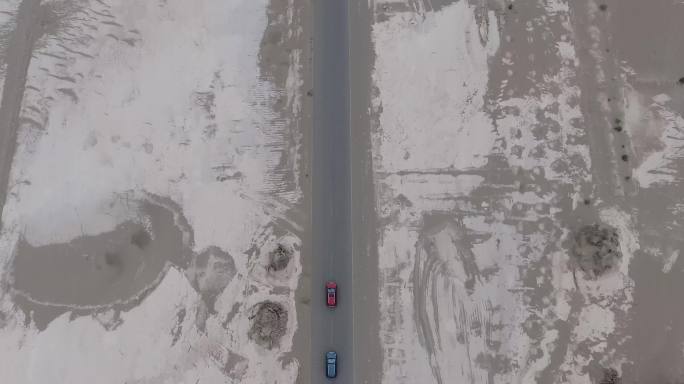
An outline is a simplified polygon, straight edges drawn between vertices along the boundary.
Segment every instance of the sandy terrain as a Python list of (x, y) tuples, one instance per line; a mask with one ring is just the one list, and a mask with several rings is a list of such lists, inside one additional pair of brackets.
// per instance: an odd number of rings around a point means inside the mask
[[(380, 335), (383, 353), (383, 383), (684, 383), (684, 311), (679, 303), (684, 287), (684, 265), (678, 256), (684, 244), (682, 186), (684, 117), (684, 55), (676, 36), (684, 36), (684, 6), (676, 1), (453, 1), (375, 0), (372, 37), (375, 49), (373, 117), (373, 160), (379, 225)], [(596, 228), (598, 245), (587, 239), (585, 228)], [(595, 270), (586, 266), (600, 255), (608, 255)]]
[(290, 1), (244, 0), (159, 1), (79, 0), (25, 0), (0, 2), (0, 85), (4, 87), (0, 108), (0, 183), (6, 183), (0, 240), (0, 370), (6, 383), (293, 383), (297, 379), (301, 351), (293, 351), (293, 339), (299, 325), (295, 298), (309, 295), (297, 291), (302, 267), (300, 256), (307, 196), (300, 181), (302, 148), (302, 49), (305, 45), (300, 19), (303, 6)]

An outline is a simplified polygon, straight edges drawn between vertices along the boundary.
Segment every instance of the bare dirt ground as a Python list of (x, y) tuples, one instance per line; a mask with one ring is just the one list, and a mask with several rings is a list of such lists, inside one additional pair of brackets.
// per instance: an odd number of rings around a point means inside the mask
[(684, 35), (681, 19), (684, 7), (676, 1), (419, 1), (375, 0), (373, 38), (375, 50), (373, 155), (379, 222), (379, 255), (383, 383), (675, 383), (684, 381), (684, 310), (677, 303), (683, 290), (682, 239), (682, 144), (684, 125), (684, 58), (675, 37)]

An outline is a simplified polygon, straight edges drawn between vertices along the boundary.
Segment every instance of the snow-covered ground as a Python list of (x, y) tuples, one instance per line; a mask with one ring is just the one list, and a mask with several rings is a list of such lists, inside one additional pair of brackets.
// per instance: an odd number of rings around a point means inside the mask
[[(289, 355), (297, 326), (294, 294), (300, 274), (298, 225), (287, 214), (302, 199), (293, 157), (300, 151), (290, 140), (299, 112), (300, 86), (297, 49), (291, 52), (286, 89), (261, 69), (259, 52), (268, 22), (268, 0), (173, 0), (159, 1), (43, 0), (41, 8), (46, 16), (45, 33), (34, 46), (22, 105), (18, 146), (12, 169), (0, 240), (3, 288), (0, 306), (0, 369), (5, 383), (294, 383), (299, 363)], [(148, 218), (137, 209), (145, 200), (169, 202), (177, 223), (188, 221), (183, 242), (192, 258), (212, 248), (232, 261), (235, 270), (225, 274), (210, 310), (203, 299), (204, 289), (215, 284), (203, 275), (191, 282), (193, 261), (169, 262), (159, 276), (154, 276), (140, 297), (120, 299), (141, 302), (124, 310), (103, 305), (86, 307), (85, 312), (71, 313), (68, 294), (61, 303), (32, 303), (59, 307), (63, 313), (42, 329), (13, 300), (19, 296), (31, 299), (30, 293), (13, 290), (13, 260), (19, 240), (40, 247), (106, 233), (129, 221), (145, 223)], [(265, 300), (281, 303), (288, 312), (288, 329), (278, 345), (269, 350), (248, 339), (251, 308)], [(287, 270), (271, 273), (266, 270), (267, 255), (280, 241), (295, 251)], [(12, 33), (17, 2), (2, 2), (0, 44)], [(62, 270), (54, 270), (54, 279), (82, 279)], [(292, 11), (278, 17), (279, 23), (292, 24)]]
[[(682, 379), (684, 340), (681, 312), (667, 308), (678, 296), (669, 292), (684, 276), (678, 257), (682, 242), (682, 143), (684, 86), (661, 68), (641, 74), (619, 50), (623, 25), (635, 26), (639, 18), (624, 10), (639, 2), (611, 2), (603, 9), (593, 2), (541, 1), (508, 2), (375, 0), (375, 21), (372, 34), (375, 49), (373, 155), (379, 222), (381, 344), (383, 352), (383, 383), (598, 383), (612, 368), (629, 383)], [(621, 241), (622, 262), (607, 275), (592, 281), (572, 265), (570, 250), (577, 228), (599, 222), (615, 228)], [(633, 55), (640, 57), (662, 54), (666, 63), (684, 63), (666, 51), (676, 46), (655, 37)], [(664, 30), (682, 32), (674, 18), (666, 18)], [(682, 11), (662, 5), (660, 12)], [(651, 23), (638, 32), (648, 34)], [(657, 334), (655, 342), (644, 334)]]

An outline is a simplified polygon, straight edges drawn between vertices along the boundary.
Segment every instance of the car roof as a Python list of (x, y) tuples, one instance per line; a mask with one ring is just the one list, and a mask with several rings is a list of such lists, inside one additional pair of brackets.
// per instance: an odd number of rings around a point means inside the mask
[(331, 358), (336, 358), (337, 355), (336, 352), (332, 351), (330, 351), (326, 353), (326, 357)]

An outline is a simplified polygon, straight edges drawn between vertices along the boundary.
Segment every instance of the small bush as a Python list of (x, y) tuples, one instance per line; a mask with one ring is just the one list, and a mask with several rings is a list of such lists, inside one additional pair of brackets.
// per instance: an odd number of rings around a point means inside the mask
[(289, 262), (292, 257), (292, 250), (282, 244), (278, 244), (275, 250), (272, 251), (269, 255), (269, 262), (267, 268), (268, 271), (279, 271), (284, 270), (288, 266)]
[(575, 235), (575, 244), (573, 249), (573, 253), (578, 266), (583, 271), (591, 278), (596, 278), (604, 274), (613, 268), (622, 258), (619, 241), (618, 233), (614, 228), (603, 225), (595, 224), (582, 227)]
[(253, 313), (249, 318), (253, 323), (248, 335), (253, 341), (262, 346), (270, 349), (279, 344), (280, 340), (285, 334), (287, 329), (288, 313), (284, 306), (278, 303), (266, 301), (256, 305), (253, 309)]

